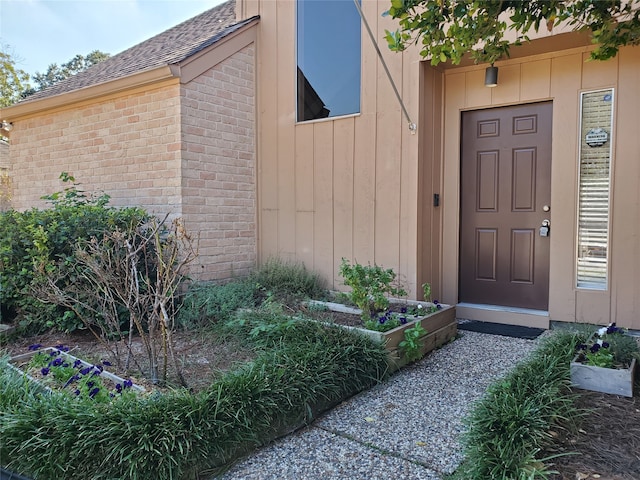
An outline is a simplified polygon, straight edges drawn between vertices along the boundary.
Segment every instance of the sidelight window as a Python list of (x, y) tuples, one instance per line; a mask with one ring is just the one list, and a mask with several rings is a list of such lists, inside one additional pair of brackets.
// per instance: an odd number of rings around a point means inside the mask
[(603, 290), (607, 288), (608, 274), (609, 240), (610, 187), (611, 171), (611, 141), (612, 137), (614, 90), (612, 89), (581, 93), (581, 136), (579, 160), (579, 172), (577, 244), (577, 287)]

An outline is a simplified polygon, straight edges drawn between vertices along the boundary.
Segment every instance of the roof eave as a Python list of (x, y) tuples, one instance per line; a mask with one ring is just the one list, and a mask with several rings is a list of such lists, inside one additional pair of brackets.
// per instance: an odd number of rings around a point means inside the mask
[(180, 83), (187, 83), (205, 71), (221, 62), (246, 46), (256, 41), (256, 32), (255, 28), (261, 18), (257, 16), (248, 19), (246, 24), (232, 33), (227, 35), (205, 48), (176, 63), (171, 65), (173, 71), (176, 77), (180, 77)]
[(177, 77), (179, 72), (167, 65), (154, 68), (113, 80), (40, 99), (18, 103), (11, 106), (0, 109), (0, 119), (12, 122), (22, 117), (84, 101), (159, 82)]

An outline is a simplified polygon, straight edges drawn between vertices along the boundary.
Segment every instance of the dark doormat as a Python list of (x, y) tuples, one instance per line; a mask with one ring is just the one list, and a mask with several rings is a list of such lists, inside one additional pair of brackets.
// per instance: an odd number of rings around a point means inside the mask
[(504, 324), (498, 323), (458, 319), (458, 329), (463, 330), (489, 334), (506, 336), (511, 337), (527, 339), (535, 339), (545, 331), (545, 329)]

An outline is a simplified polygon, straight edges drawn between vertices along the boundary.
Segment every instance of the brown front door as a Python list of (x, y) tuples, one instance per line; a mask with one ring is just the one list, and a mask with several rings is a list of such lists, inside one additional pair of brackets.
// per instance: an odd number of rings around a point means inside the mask
[(550, 221), (552, 102), (465, 112), (462, 117), (460, 279), (459, 302), (519, 307), (543, 310), (548, 310), (549, 276), (549, 236), (541, 236), (540, 227), (545, 219)]

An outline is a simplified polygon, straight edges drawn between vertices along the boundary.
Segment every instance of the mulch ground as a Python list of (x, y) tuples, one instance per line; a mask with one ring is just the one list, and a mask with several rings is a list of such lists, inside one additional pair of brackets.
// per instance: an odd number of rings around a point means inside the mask
[(554, 464), (552, 468), (560, 473), (551, 477), (552, 480), (584, 480), (591, 479), (612, 480), (640, 480), (640, 385), (636, 384), (635, 396), (630, 398), (581, 390), (575, 390), (578, 394), (577, 406), (587, 411), (578, 432), (561, 437), (555, 446), (543, 454), (546, 455), (573, 453), (553, 460)]

